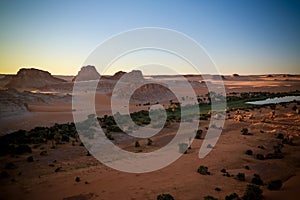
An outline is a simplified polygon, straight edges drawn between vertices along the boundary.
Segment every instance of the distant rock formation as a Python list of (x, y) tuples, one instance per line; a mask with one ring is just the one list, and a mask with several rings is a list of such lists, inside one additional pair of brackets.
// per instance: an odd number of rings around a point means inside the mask
[(230, 75), (233, 77), (239, 77), (239, 74), (235, 74), (237, 73)]
[(144, 103), (151, 102), (153, 103), (156, 102), (169, 100), (177, 98), (176, 97), (170, 89), (166, 88), (168, 87), (160, 84), (147, 83), (149, 84), (146, 84), (136, 90), (131, 97), (131, 100), (134, 102), (140, 102)]
[(118, 80), (125, 74), (127, 73), (123, 71), (119, 71), (117, 72), (109, 79)]
[(8, 88), (21, 89), (35, 89), (49, 85), (51, 85), (66, 82), (65, 80), (57, 78), (51, 75), (49, 72), (37, 69), (31, 68), (23, 68), (19, 70), (17, 74), (10, 78), (9, 82), (4, 86)]
[(123, 74), (121, 79), (120, 79), (121, 81), (130, 82), (135, 83), (133, 82), (137, 82), (144, 81), (145, 80), (141, 71), (139, 70), (132, 70), (131, 72), (125, 73)]
[(95, 80), (99, 80), (101, 76), (100, 75), (97, 71), (95, 67), (90, 65), (86, 65), (88, 66), (83, 66), (78, 73), (73, 79), (72, 81), (74, 82), (75, 81), (84, 81)]

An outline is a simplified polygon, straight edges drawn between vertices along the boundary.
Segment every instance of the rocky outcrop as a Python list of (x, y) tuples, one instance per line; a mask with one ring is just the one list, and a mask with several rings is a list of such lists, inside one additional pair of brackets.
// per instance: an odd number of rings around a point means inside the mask
[(95, 67), (90, 65), (86, 66), (83, 66), (78, 73), (74, 78), (72, 81), (74, 82), (75, 81), (84, 81), (95, 80), (99, 80), (101, 76), (100, 75), (97, 71)]
[(28, 69), (27, 68), (23, 68), (19, 70), (17, 74), (10, 78), (9, 82), (4, 86), (8, 88), (21, 89), (35, 89), (49, 85), (57, 84), (62, 83), (67, 81), (55, 77), (50, 74), (49, 72), (37, 69), (32, 68)]

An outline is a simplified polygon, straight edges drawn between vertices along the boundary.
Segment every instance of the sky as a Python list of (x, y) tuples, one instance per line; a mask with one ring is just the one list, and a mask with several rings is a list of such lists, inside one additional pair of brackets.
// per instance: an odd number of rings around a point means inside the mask
[[(129, 0), (118, 1), (110, 0), (106, 1), (98, 0), (32, 0), (28, 1), (8, 0), (1, 0), (0, 5), (0, 74), (14, 74), (22, 67), (30, 68), (32, 67), (46, 70), (53, 74), (75, 75), (92, 51), (103, 42), (114, 35), (132, 29), (147, 27), (160, 27), (174, 30), (184, 33), (203, 46), (216, 65), (220, 73), (225, 74), (237, 73), (242, 74), (295, 73), (300, 73), (300, 1), (288, 0), (212, 0), (208, 1), (196, 0)], [(130, 61), (125, 63), (117, 62), (120, 64), (108, 73), (113, 73), (120, 70), (128, 71), (131, 65)], [(180, 73), (189, 73), (184, 65), (174, 65), (174, 70)]]

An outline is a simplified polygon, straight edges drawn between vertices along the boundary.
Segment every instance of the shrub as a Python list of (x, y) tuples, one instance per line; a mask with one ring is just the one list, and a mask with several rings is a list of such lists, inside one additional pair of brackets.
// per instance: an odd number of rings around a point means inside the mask
[(169, 194), (161, 194), (157, 196), (157, 200), (174, 200), (173, 196)]
[(245, 153), (248, 155), (253, 155), (253, 151), (251, 150), (247, 150)]
[(246, 170), (250, 170), (250, 168), (247, 164), (245, 167)]
[(265, 159), (264, 155), (260, 154), (256, 154), (256, 159), (260, 160), (264, 160)]
[(200, 129), (196, 131), (196, 134), (195, 139), (201, 139), (202, 137), (203, 130)]
[(25, 144), (22, 144), (18, 145), (15, 149), (15, 154), (22, 155), (20, 154), (28, 153), (32, 153), (31, 147)]
[(210, 172), (208, 171), (208, 167), (201, 165), (197, 170), (197, 172), (203, 175), (210, 175)]
[(251, 183), (258, 185), (263, 185), (263, 181), (262, 180), (258, 174), (254, 174), (254, 178), (253, 176)]
[(153, 142), (149, 137), (147, 140), (147, 145), (150, 146), (151, 146)]
[(280, 190), (280, 189), (282, 186), (282, 181), (280, 180), (272, 180), (274, 181), (271, 181), (268, 183), (268, 187), (266, 187), (270, 190)]
[(112, 126), (108, 126), (107, 129), (108, 131), (115, 132), (123, 132), (123, 131), (119, 126), (115, 125), (110, 125)]
[(60, 171), (62, 167), (57, 167), (55, 170), (55, 172), (59, 172)]
[(218, 199), (212, 196), (208, 195), (209, 196), (205, 196), (204, 199), (205, 200), (218, 200)]
[(235, 193), (233, 193), (231, 194), (226, 196), (225, 199), (226, 200), (240, 200), (239, 196)]
[(222, 168), (224, 169), (220, 170), (222, 173), (226, 173), (226, 169)]
[(76, 182), (80, 182), (80, 178), (78, 177), (76, 177), (75, 180)]
[(249, 133), (247, 128), (242, 128), (241, 133), (242, 131), (242, 135), (248, 135), (248, 133)]
[(70, 140), (68, 135), (64, 134), (62, 134), (61, 141), (64, 142), (69, 142), (69, 140)]
[(29, 156), (28, 158), (27, 156), (27, 162), (33, 162), (34, 161), (33, 156)]
[(215, 191), (221, 191), (221, 188), (217, 187), (216, 186)]
[(244, 194), (242, 198), (244, 200), (261, 200), (263, 199), (262, 192), (263, 192), (258, 185), (249, 184), (248, 186), (247, 184), (247, 189)]
[(292, 108), (293, 111), (296, 111), (297, 110), (297, 106), (295, 104)]
[(284, 134), (280, 133), (277, 135), (278, 140), (279, 139), (284, 139)]
[(140, 147), (140, 144), (137, 140), (135, 143), (135, 147), (137, 148)]
[(110, 140), (114, 140), (114, 138), (111, 133), (107, 132), (109, 133), (105, 133), (106, 137)]
[(238, 173), (237, 175), (237, 179), (241, 181), (245, 181), (245, 174), (243, 173)]
[(178, 144), (179, 148), (179, 153), (184, 154), (186, 154), (187, 153), (188, 145), (187, 143), (180, 143)]

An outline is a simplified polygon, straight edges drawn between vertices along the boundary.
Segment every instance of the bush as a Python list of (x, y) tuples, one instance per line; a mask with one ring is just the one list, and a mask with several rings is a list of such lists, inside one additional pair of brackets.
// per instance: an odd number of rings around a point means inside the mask
[(69, 142), (69, 140), (70, 140), (68, 135), (64, 134), (62, 134), (61, 141), (64, 142)]
[(161, 194), (157, 196), (157, 200), (174, 200), (173, 196), (169, 194)]
[(106, 137), (110, 140), (114, 140), (114, 138), (111, 133), (107, 132), (109, 133), (105, 133)]
[(244, 200), (261, 200), (263, 199), (262, 192), (263, 192), (258, 185), (249, 184), (248, 186), (247, 184), (247, 189), (244, 194), (242, 198)]
[(248, 135), (249, 133), (247, 128), (242, 128), (241, 133), (242, 131), (242, 135)]
[(115, 125), (110, 125), (112, 126), (108, 126), (107, 129), (108, 131), (113, 132), (123, 132), (123, 131), (119, 126)]
[(245, 174), (243, 173), (238, 173), (237, 175), (237, 179), (241, 181), (245, 181)]
[(34, 161), (33, 156), (29, 156), (28, 158), (27, 156), (27, 162), (33, 162)]
[(235, 193), (233, 193), (231, 194), (226, 196), (225, 199), (226, 200), (240, 200), (239, 196)]
[(226, 169), (222, 168), (224, 169), (220, 170), (222, 173), (226, 173), (227, 172)]
[(201, 165), (197, 170), (197, 172), (203, 175), (210, 175), (210, 172), (208, 171), (208, 167)]
[(253, 151), (251, 150), (247, 150), (245, 153), (248, 155), (253, 155)]
[(201, 139), (202, 137), (203, 130), (200, 129), (196, 131), (196, 134), (195, 139)]
[(147, 145), (150, 146), (151, 146), (153, 142), (149, 137), (147, 140)]
[(218, 199), (212, 196), (208, 195), (209, 196), (205, 196), (204, 199), (205, 200), (218, 200)]
[(258, 174), (254, 174), (254, 176), (251, 182), (252, 183), (258, 185), (263, 185), (263, 181), (262, 180)]
[(140, 144), (137, 140), (135, 143), (135, 147), (137, 148), (140, 147)]
[(76, 177), (75, 180), (76, 182), (80, 182), (80, 178), (78, 177)]
[(284, 134), (280, 133), (277, 135), (278, 140), (279, 139), (284, 139)]
[(268, 187), (266, 187), (270, 190), (280, 190), (282, 186), (282, 181), (280, 180), (273, 180), (272, 182), (271, 180), (268, 184)]
[(20, 154), (28, 153), (32, 153), (31, 147), (25, 144), (22, 144), (18, 145), (15, 149), (15, 154), (22, 155)]

